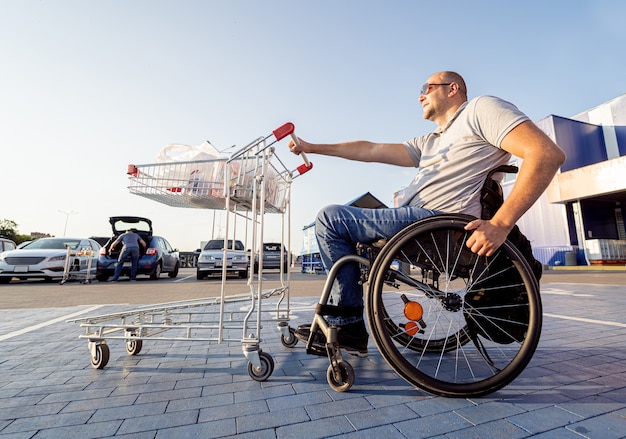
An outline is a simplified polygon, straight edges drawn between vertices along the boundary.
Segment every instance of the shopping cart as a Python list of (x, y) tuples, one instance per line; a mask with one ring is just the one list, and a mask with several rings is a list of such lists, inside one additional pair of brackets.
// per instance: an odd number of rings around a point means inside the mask
[(59, 283), (62, 284), (70, 280), (77, 280), (84, 284), (89, 284), (94, 276), (92, 272), (92, 263), (95, 257), (97, 257), (97, 252), (90, 243), (88, 246), (83, 246), (79, 248), (73, 249), (68, 245), (66, 245), (67, 250), (65, 260), (63, 276)]
[[(214, 342), (241, 342), (243, 352), (248, 362), (248, 373), (255, 381), (266, 381), (274, 370), (273, 357), (260, 349), (262, 322), (267, 319), (276, 323), (283, 345), (293, 347), (297, 342), (294, 329), (289, 326), (290, 311), (289, 294), (290, 273), (280, 273), (280, 287), (263, 289), (262, 265), (256, 277), (250, 269), (246, 293), (226, 294), (227, 264), (222, 265), (221, 293), (219, 297), (150, 305), (120, 312), (85, 317), (67, 321), (79, 324), (86, 331), (78, 338), (88, 340), (91, 366), (101, 370), (109, 362), (110, 353), (106, 339), (124, 340), (128, 355), (136, 355), (141, 351), (144, 339)], [(269, 136), (259, 137), (227, 158), (220, 158), (208, 160), (128, 166), (129, 192), (174, 207), (226, 210), (224, 261), (226, 257), (230, 223), (243, 216), (252, 227), (251, 254), (255, 256), (257, 244), (263, 242), (266, 212), (281, 214), (282, 240), (290, 243), (290, 195), (292, 181), (312, 168), (312, 164), (302, 153), (303, 164), (291, 171), (277, 156), (273, 144), (290, 135), (296, 142), (293, 124), (289, 122), (274, 130)], [(259, 245), (259, 253), (262, 260), (263, 245)]]

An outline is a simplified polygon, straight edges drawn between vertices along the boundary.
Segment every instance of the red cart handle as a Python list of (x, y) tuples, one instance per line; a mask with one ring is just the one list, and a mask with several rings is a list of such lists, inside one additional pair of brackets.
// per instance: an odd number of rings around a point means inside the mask
[[(297, 145), (299, 145), (299, 140), (295, 134), (295, 127), (293, 123), (287, 122), (273, 131), (273, 133), (277, 141), (281, 140), (288, 135), (292, 138), (293, 142)], [(308, 159), (308, 158), (304, 152), (300, 152), (299, 154), (303, 160), (304, 164), (297, 167), (300, 176), (311, 169), (313, 165)]]
[(287, 122), (273, 131), (273, 134), (278, 142), (280, 140), (282, 139), (288, 135), (293, 134), (295, 130), (295, 127), (293, 123), (289, 122)]

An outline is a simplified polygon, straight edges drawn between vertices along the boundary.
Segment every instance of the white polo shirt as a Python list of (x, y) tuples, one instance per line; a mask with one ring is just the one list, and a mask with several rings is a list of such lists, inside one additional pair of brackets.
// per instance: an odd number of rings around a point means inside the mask
[(488, 96), (481, 96), (463, 104), (445, 127), (423, 136), (417, 137), (404, 143), (418, 170), (416, 177), (407, 188), (399, 204), (426, 208), (451, 213), (463, 213), (479, 217), (481, 213), (480, 190), (489, 171), (499, 166), (509, 164), (510, 154), (499, 148), (503, 139), (514, 127), (530, 119), (512, 104), (496, 97)]

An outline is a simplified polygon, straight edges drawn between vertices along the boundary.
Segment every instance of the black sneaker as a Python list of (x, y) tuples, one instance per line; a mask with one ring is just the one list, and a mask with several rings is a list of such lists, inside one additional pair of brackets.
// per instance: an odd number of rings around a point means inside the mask
[[(351, 355), (363, 358), (368, 356), (367, 346), (368, 344), (368, 335), (365, 329), (364, 322), (360, 322), (339, 327), (337, 338), (340, 348)], [(321, 331), (317, 331), (314, 335), (313, 342), (309, 353), (320, 356), (327, 356), (325, 345), (326, 341)], [(300, 325), (296, 330), (295, 334), (297, 338), (307, 344), (309, 338), (311, 325), (307, 324), (305, 325)]]

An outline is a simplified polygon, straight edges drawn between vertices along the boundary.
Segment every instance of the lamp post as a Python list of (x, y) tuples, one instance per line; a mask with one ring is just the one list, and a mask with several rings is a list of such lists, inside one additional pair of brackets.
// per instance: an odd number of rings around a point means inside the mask
[(77, 214), (77, 212), (73, 211), (63, 211), (59, 210), (59, 213), (66, 215), (65, 224), (63, 233), (63, 237), (65, 237), (69, 218), (70, 215)]

